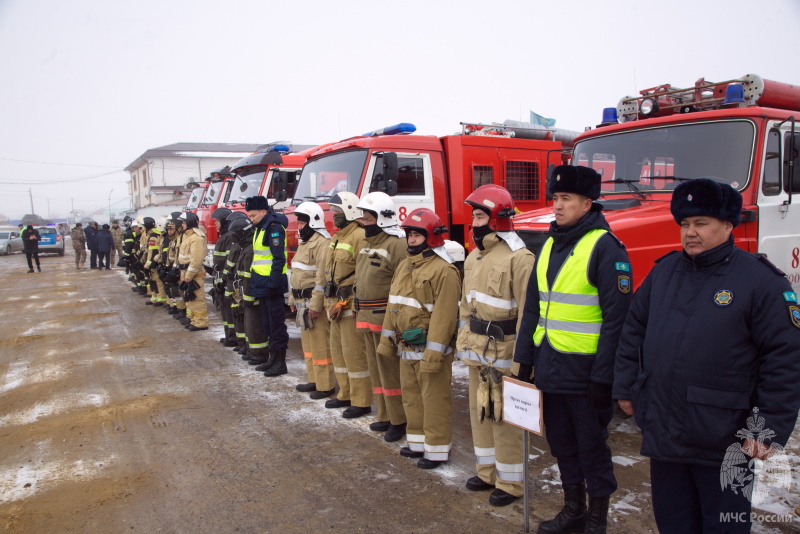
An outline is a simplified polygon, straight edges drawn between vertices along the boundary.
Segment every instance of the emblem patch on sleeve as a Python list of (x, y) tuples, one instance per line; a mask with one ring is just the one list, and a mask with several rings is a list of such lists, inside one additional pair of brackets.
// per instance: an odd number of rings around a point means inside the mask
[(271, 245), (272, 247), (276, 247), (280, 246), (281, 242), (280, 238), (278, 237), (272, 237), (271, 241)]
[(800, 329), (800, 308), (796, 305), (790, 305), (788, 308), (790, 314), (790, 318), (792, 323), (796, 328)]
[(630, 270), (630, 264), (625, 262), (616, 262), (615, 265), (615, 269), (618, 271), (622, 271), (629, 272)]
[(619, 291), (626, 294), (630, 292), (632, 287), (630, 276), (626, 275), (618, 275), (618, 287)]
[(733, 299), (733, 295), (731, 291), (722, 289), (716, 292), (714, 296), (714, 302), (717, 306), (722, 307), (728, 306), (732, 303)]
[(798, 304), (798, 298), (796, 293), (794, 292), (784, 292), (783, 294), (784, 300), (788, 302), (792, 302), (796, 304)]

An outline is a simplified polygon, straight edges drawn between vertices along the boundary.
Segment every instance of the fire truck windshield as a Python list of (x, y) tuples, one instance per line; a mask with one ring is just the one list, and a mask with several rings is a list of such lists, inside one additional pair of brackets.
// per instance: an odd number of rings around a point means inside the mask
[(652, 193), (671, 190), (682, 181), (695, 178), (708, 178), (727, 183), (740, 190), (746, 186), (750, 175), (755, 139), (755, 127), (749, 120), (733, 120), (670, 125), (639, 129), (588, 138), (576, 144), (573, 156), (573, 164), (592, 167), (602, 175), (602, 194), (617, 193)]
[(368, 150), (364, 149), (358, 149), (327, 155), (306, 163), (302, 171), (293, 200), (295, 204), (305, 201), (325, 201), (338, 192), (346, 191), (357, 193), (367, 159)]
[(231, 192), (227, 202), (231, 203), (244, 202), (246, 198), (258, 195), (264, 179), (266, 166), (257, 166), (242, 170), (236, 177), (232, 186)]
[(215, 183), (210, 183), (206, 190), (202, 201), (201, 206), (207, 206), (216, 205), (223, 187), (223, 182), (217, 182)]
[(189, 210), (197, 208), (200, 204), (202, 198), (205, 191), (202, 187), (197, 187), (194, 189), (192, 189), (190, 197), (188, 201), (185, 209)]

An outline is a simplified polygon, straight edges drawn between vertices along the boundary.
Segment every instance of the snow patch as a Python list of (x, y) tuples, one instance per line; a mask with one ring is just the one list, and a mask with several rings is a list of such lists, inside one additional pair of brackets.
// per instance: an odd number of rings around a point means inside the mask
[(33, 423), (43, 417), (54, 416), (77, 408), (96, 407), (102, 406), (108, 404), (110, 398), (107, 392), (92, 394), (77, 394), (75, 393), (54, 397), (47, 401), (37, 403), (28, 409), (19, 410), (11, 414), (6, 414), (0, 418), (0, 426), (17, 425), (21, 425)]

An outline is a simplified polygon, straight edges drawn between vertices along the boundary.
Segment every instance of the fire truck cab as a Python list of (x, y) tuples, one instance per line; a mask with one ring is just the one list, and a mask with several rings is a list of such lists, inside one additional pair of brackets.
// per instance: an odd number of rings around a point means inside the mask
[[(736, 245), (749, 252), (763, 254), (786, 273), (795, 290), (800, 290), (800, 177), (796, 172), (800, 142), (795, 121), (800, 107), (800, 87), (768, 80), (751, 74), (739, 78), (720, 82), (708, 82), (701, 78), (691, 88), (681, 89), (666, 85), (643, 90), (640, 95), (623, 97), (616, 107), (604, 109), (603, 123), (576, 138), (571, 164), (592, 167), (603, 176), (601, 199), (605, 216), (617, 237), (625, 243), (633, 265), (634, 283), (637, 288), (649, 272), (655, 260), (672, 250), (681, 249), (679, 230), (669, 211), (672, 190), (682, 181), (697, 178), (708, 178), (729, 184), (741, 192), (743, 199), (742, 223), (734, 231)], [(537, 253), (546, 239), (553, 216), (549, 209), (517, 215), (514, 225), (531, 250)]]
[[(373, 191), (383, 191), (393, 197), (400, 222), (415, 208), (426, 207), (438, 213), (449, 230), (448, 239), (461, 246), (448, 246), (457, 261), (464, 261), (464, 246), (470, 247), (471, 208), (463, 202), (473, 190), (483, 184), (495, 183), (508, 188), (520, 209), (531, 209), (545, 205), (545, 170), (549, 165), (562, 163), (562, 149), (570, 145), (577, 133), (528, 125), (487, 125), (462, 123), (463, 133), (441, 137), (413, 134), (416, 129), (412, 124), (403, 123), (325, 146), (309, 154), (296, 188), (293, 204), (308, 201), (321, 203), (329, 219), (326, 201), (337, 192), (350, 191), (360, 196)], [(290, 207), (284, 213), (292, 213)]]

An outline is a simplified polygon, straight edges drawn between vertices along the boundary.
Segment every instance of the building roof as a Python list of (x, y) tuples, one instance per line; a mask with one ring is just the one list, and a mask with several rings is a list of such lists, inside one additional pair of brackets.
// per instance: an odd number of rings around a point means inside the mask
[(253, 153), (262, 144), (224, 143), (200, 143), (182, 142), (149, 149), (147, 150), (124, 169), (129, 172), (144, 162), (147, 158), (168, 157), (212, 157), (239, 158)]

